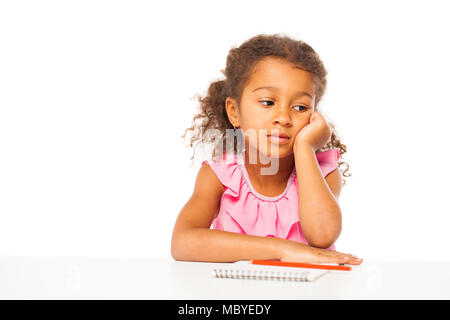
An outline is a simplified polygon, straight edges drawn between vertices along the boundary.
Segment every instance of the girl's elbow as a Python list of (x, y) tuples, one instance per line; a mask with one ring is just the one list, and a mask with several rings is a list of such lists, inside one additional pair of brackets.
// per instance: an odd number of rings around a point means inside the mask
[(313, 247), (324, 249), (326, 249), (332, 246), (338, 237), (334, 234), (324, 234), (316, 233), (316, 234), (307, 238), (306, 239), (309, 245)]
[(172, 240), (171, 251), (171, 255), (174, 260), (178, 261), (182, 260), (182, 254), (179, 248), (175, 245), (173, 241)]
[(173, 232), (175, 233), (172, 235), (171, 246), (171, 255), (173, 259), (177, 261), (181, 261), (186, 260), (186, 251), (185, 246), (182, 244), (186, 242), (182, 240), (182, 234)]
[(312, 240), (308, 240), (308, 244), (312, 247), (320, 248), (322, 249), (326, 249), (330, 247), (334, 244), (334, 241), (332, 241), (321, 239), (314, 239)]
[(172, 242), (171, 249), (171, 255), (174, 260), (179, 261), (190, 261), (189, 257), (186, 252), (186, 248), (183, 246)]

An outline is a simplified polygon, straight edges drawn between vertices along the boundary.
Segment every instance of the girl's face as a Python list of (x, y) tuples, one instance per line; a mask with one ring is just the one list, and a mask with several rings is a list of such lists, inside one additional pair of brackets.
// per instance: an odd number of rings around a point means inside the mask
[[(258, 62), (247, 84), (243, 91), (239, 111), (233, 99), (227, 98), (226, 108), (230, 120), (235, 127), (240, 127), (244, 134), (246, 147), (261, 152), (265, 155), (279, 158), (283, 158), (292, 154), (295, 138), (299, 131), (309, 123), (311, 115), (314, 111), (315, 93), (313, 74), (296, 67), (284, 60), (272, 57), (268, 57)], [(290, 137), (287, 142), (281, 143), (267, 136), (277, 131), (281, 133), (285, 133)], [(271, 152), (271, 148), (276, 148), (279, 153)], [(246, 133), (247, 132), (255, 132), (254, 136)]]

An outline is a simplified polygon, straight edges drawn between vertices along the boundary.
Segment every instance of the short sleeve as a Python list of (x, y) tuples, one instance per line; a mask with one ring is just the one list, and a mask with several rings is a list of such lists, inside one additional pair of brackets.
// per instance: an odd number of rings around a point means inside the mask
[(226, 154), (228, 155), (220, 156), (209, 160), (204, 160), (201, 164), (207, 163), (211, 168), (223, 186), (227, 188), (226, 193), (238, 198), (242, 176), (242, 175), (238, 167), (235, 155), (231, 154)]
[(340, 158), (339, 154), (339, 150), (338, 148), (334, 148), (321, 152), (317, 152), (316, 155), (317, 160), (319, 165), (322, 172), (323, 177), (326, 177), (327, 175), (338, 167), (338, 163)]

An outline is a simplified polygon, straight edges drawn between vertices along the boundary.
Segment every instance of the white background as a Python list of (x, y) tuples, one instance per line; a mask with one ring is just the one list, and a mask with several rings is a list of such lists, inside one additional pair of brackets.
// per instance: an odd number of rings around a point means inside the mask
[(221, 78), (229, 49), (260, 33), (281, 33), (307, 42), (319, 53), (328, 71), (328, 89), (319, 107), (335, 123), (348, 152), (345, 156), (352, 174), (342, 192), (340, 201), (343, 212), (343, 231), (336, 245), (339, 251), (352, 253), (366, 259), (450, 259), (449, 240), (450, 207), (447, 182), (449, 178), (448, 121), (450, 105), (448, 95), (450, 58), (448, 7), (440, 1), (190, 1), (5, 1), (0, 3), (0, 255), (117, 256), (170, 257), (170, 240), (175, 218), (192, 193), (194, 182), (202, 159), (198, 158), (191, 167), (191, 151), (181, 137), (198, 109), (194, 94), (205, 94), (210, 82)]

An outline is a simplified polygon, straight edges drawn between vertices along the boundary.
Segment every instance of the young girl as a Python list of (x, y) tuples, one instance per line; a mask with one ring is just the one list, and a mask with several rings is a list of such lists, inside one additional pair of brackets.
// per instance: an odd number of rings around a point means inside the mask
[[(179, 260), (221, 262), (256, 259), (272, 259), (295, 262), (323, 262), (360, 264), (363, 260), (353, 255), (336, 252), (334, 244), (341, 231), (341, 212), (338, 202), (343, 180), (338, 165), (339, 156), (346, 152), (346, 148), (336, 137), (333, 126), (328, 123), (318, 110), (318, 104), (325, 91), (327, 73), (318, 55), (308, 44), (280, 35), (266, 35), (262, 34), (249, 39), (237, 48), (232, 48), (227, 57), (226, 69), (222, 71), (226, 78), (211, 84), (206, 97), (200, 98), (201, 112), (192, 120), (203, 119), (199, 132), (191, 138), (191, 146), (196, 139), (204, 143), (212, 139), (205, 131), (221, 133), (213, 153), (213, 159), (203, 161), (196, 180), (193, 194), (179, 214), (173, 231), (171, 252), (174, 259)], [(236, 129), (240, 132), (241, 151), (233, 135), (225, 134)], [(224, 151), (224, 145), (233, 147)], [(194, 126), (186, 130), (194, 130)]]

